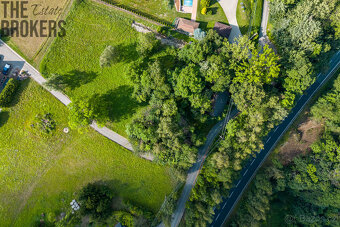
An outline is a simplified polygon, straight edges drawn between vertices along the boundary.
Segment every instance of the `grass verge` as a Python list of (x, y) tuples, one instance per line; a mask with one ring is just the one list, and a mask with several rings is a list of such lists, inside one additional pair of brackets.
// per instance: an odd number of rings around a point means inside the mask
[(224, 12), (217, 0), (212, 0), (206, 15), (201, 14), (202, 7), (200, 1), (201, 0), (197, 0), (199, 5), (198, 6), (197, 18), (196, 18), (198, 23), (199, 21), (201, 29), (212, 29), (214, 26), (215, 22), (220, 22), (226, 24), (228, 24), (228, 21)]
[[(0, 164), (1, 168), (0, 175), (0, 214), (1, 226), (31, 226), (33, 222), (40, 218), (41, 213), (53, 212), (59, 215), (62, 209), (67, 206), (74, 197), (74, 193), (89, 182), (98, 181), (105, 181), (112, 185), (123, 198), (146, 209), (156, 212), (163, 202), (165, 195), (170, 193), (174, 184), (167, 167), (162, 167), (140, 158), (94, 131), (90, 130), (83, 134), (73, 131), (67, 134), (63, 133), (63, 128), (67, 126), (67, 108), (34, 81), (26, 80), (22, 85), (12, 107), (4, 108), (0, 115)], [(36, 115), (50, 113), (57, 124), (56, 130), (53, 135), (45, 136), (31, 129), (31, 125)]]
[(249, 30), (251, 35), (259, 31), (261, 25), (262, 15), (263, 0), (240, 0), (238, 2), (236, 14), (237, 22), (240, 28), (241, 33), (244, 35), (248, 34), (249, 36)]
[[(71, 87), (65, 91), (71, 99), (84, 96), (90, 97), (97, 94), (105, 96), (109, 103), (108, 107), (110, 116), (110, 121), (107, 126), (123, 136), (126, 136), (125, 127), (134, 113), (141, 107), (131, 96), (133, 88), (126, 74), (129, 64), (138, 58), (136, 50), (136, 42), (138, 34), (131, 26), (132, 20), (123, 13), (89, 1), (84, 1), (78, 5), (71, 11), (69, 16), (66, 21), (66, 36), (62, 38), (58, 37), (52, 45), (41, 64), (40, 70), (45, 77), (49, 77), (53, 73), (55, 73), (73, 78)], [(99, 64), (99, 57), (107, 45), (111, 45), (118, 49), (121, 58), (110, 67), (101, 68)]]

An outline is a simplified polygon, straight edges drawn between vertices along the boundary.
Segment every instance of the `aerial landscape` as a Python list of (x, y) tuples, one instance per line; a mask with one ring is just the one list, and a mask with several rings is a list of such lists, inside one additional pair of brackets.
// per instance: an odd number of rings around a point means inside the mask
[(266, 227), (287, 226), (340, 226), (340, 2), (336, 0), (0, 0), (0, 227), (53, 226), (181, 227), (260, 226)]

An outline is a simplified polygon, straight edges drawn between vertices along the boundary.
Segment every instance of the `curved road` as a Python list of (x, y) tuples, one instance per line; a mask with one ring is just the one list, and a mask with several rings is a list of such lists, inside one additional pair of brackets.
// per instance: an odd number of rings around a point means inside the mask
[(213, 221), (210, 226), (213, 227), (218, 227), (223, 225), (230, 215), (232, 213), (233, 209), (239, 200), (243, 192), (247, 187), (256, 173), (283, 135), (288, 129), (306, 105), (319, 89), (333, 76), (336, 71), (340, 66), (340, 51), (338, 51), (333, 57), (330, 62), (330, 68), (326, 74), (319, 74), (316, 80), (304, 93), (299, 99), (297, 103), (290, 113), (280, 125), (279, 125), (269, 133), (265, 142), (264, 147), (257, 155), (256, 158), (250, 159), (246, 165), (241, 172), (241, 178), (235, 182), (236, 186), (230, 190), (230, 194), (228, 198), (224, 199), (220, 206), (221, 207), (215, 214)]

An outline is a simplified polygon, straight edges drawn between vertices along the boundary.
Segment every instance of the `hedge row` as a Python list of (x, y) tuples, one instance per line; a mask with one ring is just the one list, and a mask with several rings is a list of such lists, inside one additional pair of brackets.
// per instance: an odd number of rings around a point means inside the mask
[(100, 0), (102, 1), (109, 4), (114, 6), (131, 12), (132, 13), (136, 14), (142, 17), (144, 17), (148, 19), (156, 22), (165, 26), (172, 27), (173, 27), (173, 25), (165, 21), (159, 19), (151, 15), (144, 13), (141, 12), (135, 9), (129, 7), (120, 3), (118, 3), (112, 0)]
[(0, 106), (3, 107), (8, 107), (14, 97), (15, 94), (19, 86), (19, 81), (15, 80), (11, 78), (8, 82), (7, 84), (0, 94)]

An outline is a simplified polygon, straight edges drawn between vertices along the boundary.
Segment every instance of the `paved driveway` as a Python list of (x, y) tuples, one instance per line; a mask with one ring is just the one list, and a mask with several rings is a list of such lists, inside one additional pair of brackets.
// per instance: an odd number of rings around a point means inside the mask
[(225, 14), (232, 29), (231, 33), (229, 37), (229, 42), (233, 43), (235, 38), (236, 38), (242, 35), (241, 34), (237, 21), (236, 16), (236, 12), (238, 0), (220, 0), (218, 1), (224, 11)]

